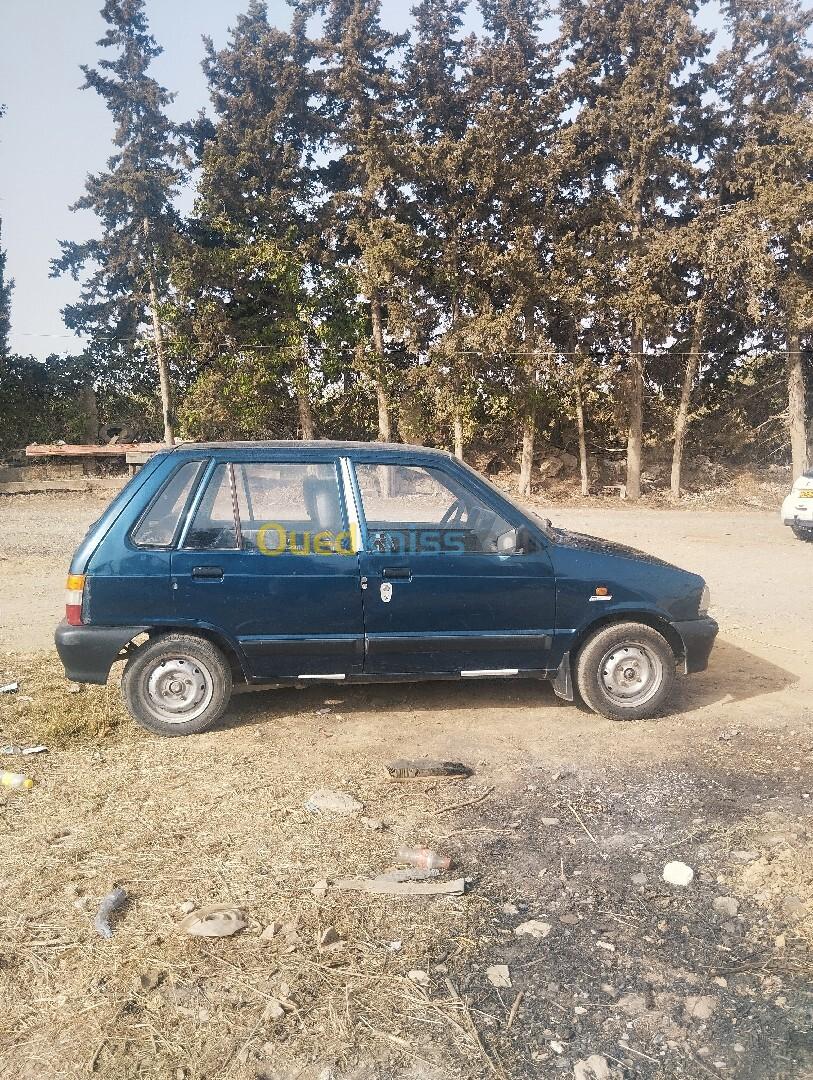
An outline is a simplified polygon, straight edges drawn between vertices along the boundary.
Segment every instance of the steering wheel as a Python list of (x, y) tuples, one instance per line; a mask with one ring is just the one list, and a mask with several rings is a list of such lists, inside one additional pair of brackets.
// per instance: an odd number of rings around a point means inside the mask
[(443, 526), (460, 524), (466, 511), (466, 505), (461, 499), (457, 498), (450, 506), (441, 518), (440, 524)]

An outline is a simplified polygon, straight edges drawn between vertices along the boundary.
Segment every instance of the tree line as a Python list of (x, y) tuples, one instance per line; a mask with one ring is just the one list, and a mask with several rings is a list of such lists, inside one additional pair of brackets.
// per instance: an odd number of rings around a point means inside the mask
[[(407, 35), (384, 29), (378, 0), (294, 0), (288, 29), (272, 26), (264, 2), (251, 0), (221, 49), (204, 37), (203, 61), (211, 108), (182, 125), (168, 119), (173, 95), (150, 74), (159, 49), (147, 25), (144, 0), (106, 0), (102, 60), (83, 69), (86, 87), (102, 95), (114, 122), (114, 151), (104, 171), (90, 175), (77, 207), (95, 212), (101, 228), (96, 239), (63, 243), (52, 270), (81, 281), (80, 297), (63, 311), (66, 327), (88, 336), (78, 370), (122, 406), (142, 408), (165, 437), (368, 437), (412, 439), (448, 446), (462, 458), (470, 445), (497, 442), (520, 455), (520, 489), (527, 494), (539, 437), (578, 448), (585, 491), (589, 448), (626, 447), (626, 495), (639, 497), (645, 447), (671, 446), (671, 490), (679, 497), (685, 442), (737, 454), (754, 447), (803, 471), (809, 464), (808, 390), (813, 332), (813, 13), (794, 0), (722, 0), (720, 40), (700, 25), (694, 0), (560, 0), (554, 12), (540, 0), (419, 0)], [(190, 184), (195, 192), (191, 213), (178, 212), (178, 193)], [(462, 29), (470, 7), (479, 14), (476, 34)]]

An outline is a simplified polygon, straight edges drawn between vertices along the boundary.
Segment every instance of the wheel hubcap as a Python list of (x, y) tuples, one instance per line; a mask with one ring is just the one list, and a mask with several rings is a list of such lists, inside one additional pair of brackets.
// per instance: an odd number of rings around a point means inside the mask
[(616, 646), (603, 657), (600, 669), (600, 677), (603, 687), (610, 698), (620, 704), (630, 707), (642, 704), (651, 698), (660, 687), (663, 677), (663, 665), (658, 656), (643, 645), (630, 643)]
[(213, 694), (213, 680), (210, 672), (199, 660), (188, 657), (179, 656), (164, 659), (156, 663), (149, 675), (147, 683), (147, 693), (151, 707), (162, 720), (169, 723), (186, 723), (200, 716), (211, 702)]

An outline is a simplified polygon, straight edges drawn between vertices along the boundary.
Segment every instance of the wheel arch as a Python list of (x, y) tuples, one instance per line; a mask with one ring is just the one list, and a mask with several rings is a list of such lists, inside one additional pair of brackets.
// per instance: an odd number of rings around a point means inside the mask
[(244, 662), (236, 646), (229, 638), (213, 628), (194, 625), (174, 624), (170, 626), (163, 625), (150, 628), (146, 631), (151, 641), (166, 635), (181, 633), (202, 638), (219, 648), (226, 658), (232, 670), (232, 674), (234, 682), (248, 682), (248, 677)]
[(610, 626), (630, 622), (637, 622), (648, 626), (661, 634), (671, 647), (676, 663), (685, 662), (685, 645), (680, 635), (667, 619), (647, 610), (627, 610), (611, 612), (587, 625), (580, 630), (569, 649), (571, 660), (574, 662), (587, 641), (596, 633)]

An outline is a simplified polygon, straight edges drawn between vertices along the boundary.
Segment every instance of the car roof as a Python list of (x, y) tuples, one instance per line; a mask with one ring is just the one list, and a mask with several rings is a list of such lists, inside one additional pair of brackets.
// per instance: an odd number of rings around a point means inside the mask
[(424, 446), (418, 444), (328, 440), (258, 440), (254, 441), (187, 442), (176, 444), (169, 452), (190, 452), (245, 450), (288, 450), (292, 449), (319, 450), (355, 450), (388, 453), (417, 453), (453, 457), (448, 451)]

